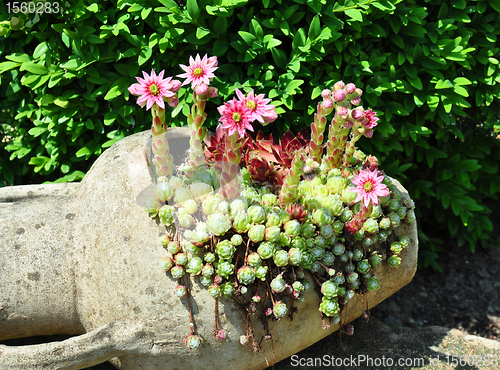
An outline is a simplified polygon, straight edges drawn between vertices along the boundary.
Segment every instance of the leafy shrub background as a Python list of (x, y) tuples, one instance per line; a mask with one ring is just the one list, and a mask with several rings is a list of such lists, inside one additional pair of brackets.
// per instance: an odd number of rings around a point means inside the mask
[[(186, 4), (175, 0), (79, 1), (64, 4), (61, 14), (17, 15), (25, 24), (22, 29), (12, 30), (5, 4), (0, 7), (0, 65), (0, 120), (2, 124), (1, 167), (2, 185), (79, 180), (101, 152), (123, 137), (150, 128), (150, 114), (136, 105), (126, 89), (140, 72), (165, 69), (167, 76), (182, 73), (177, 64), (188, 64), (188, 57), (197, 53), (218, 56), (220, 66), (215, 84), (222, 96), (209, 104), (209, 125), (214, 128), (218, 115), (215, 107), (234, 94), (234, 88), (254, 89), (271, 97), (281, 113), (279, 120), (271, 129), (280, 134), (289, 129), (297, 131), (309, 125), (321, 91), (341, 78), (364, 89), (363, 104), (377, 111), (381, 119), (372, 139), (360, 141), (361, 148), (378, 156), (386, 173), (401, 180), (416, 201), (423, 261), (434, 266), (444, 236), (456, 238), (460, 246), (467, 242), (473, 250), (480, 243), (486, 243), (492, 231), (488, 203), (497, 198), (500, 187), (498, 168), (500, 149), (493, 130), (498, 127), (500, 84), (498, 34), (500, 0), (407, 0), (342, 0), (338, 1), (316, 0), (187, 0)], [(171, 112), (171, 126), (183, 126), (192, 96), (181, 88), (179, 107)]]

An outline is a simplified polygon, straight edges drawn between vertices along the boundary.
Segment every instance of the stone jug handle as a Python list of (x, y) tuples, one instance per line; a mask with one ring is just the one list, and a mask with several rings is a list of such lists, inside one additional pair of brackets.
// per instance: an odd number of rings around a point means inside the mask
[(49, 370), (76, 369), (81, 369), (96, 365), (112, 358), (126, 354), (157, 356), (165, 356), (181, 346), (180, 340), (153, 340), (154, 324), (134, 321), (118, 321), (103, 326), (85, 334), (73, 337), (66, 340), (35, 345), (17, 346), (0, 345), (0, 369), (16, 370), (37, 369)]

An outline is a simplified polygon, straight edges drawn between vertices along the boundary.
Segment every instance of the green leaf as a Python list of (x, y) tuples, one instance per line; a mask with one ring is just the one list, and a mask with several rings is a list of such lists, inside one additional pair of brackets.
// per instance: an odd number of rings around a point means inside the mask
[(268, 43), (267, 45), (267, 49), (271, 49), (282, 44), (283, 43), (279, 40), (274, 38), (271, 38)]
[(422, 82), (421, 81), (419, 77), (418, 76), (414, 79), (413, 79), (409, 77), (407, 79), (414, 88), (418, 90), (422, 90), (423, 88)]
[[(214, 33), (218, 36), (222, 35), (222, 34), (226, 33), (227, 29), (227, 18), (223, 17), (217, 17), (217, 18), (214, 23)], [(221, 40), (216, 40), (219, 41)]]
[(308, 38), (312, 40), (316, 39), (320, 34), (321, 32), (321, 27), (320, 20), (318, 15), (315, 15), (310, 25), (308, 33)]
[(196, 33), (196, 35), (197, 39), (201, 39), (206, 36), (210, 34), (210, 30), (207, 29), (203, 27), (198, 27)]
[(220, 40), (216, 40), (213, 47), (212, 53), (216, 56), (222, 56), (228, 49), (228, 45), (224, 42)]
[(114, 123), (114, 122), (118, 116), (118, 112), (114, 111), (110, 111), (106, 113), (104, 119), (104, 123), (107, 127), (108, 126)]
[(454, 92), (462, 96), (467, 97), (469, 96), (467, 89), (464, 88), (460, 86), (455, 86), (454, 88)]
[(86, 7), (86, 9), (91, 12), (93, 13), (97, 13), (99, 10), (99, 5), (98, 3), (94, 3), (90, 5)]
[(27, 132), (31, 135), (35, 137), (37, 137), (43, 133), (47, 131), (47, 127), (33, 127)]
[(275, 48), (274, 47), (271, 51), (273, 58), (275, 62), (278, 67), (283, 68), (286, 66), (287, 62), (287, 58), (285, 54), (280, 50)]
[(8, 61), (9, 62), (4, 62), (0, 63), (0, 74), (17, 67), (21, 65), (21, 63)]
[(199, 17), (200, 13), (200, 10), (196, 0), (187, 0), (187, 11), (193, 20), (197, 21)]
[(297, 88), (303, 84), (304, 82), (304, 80), (292, 80), (285, 88), (285, 93), (290, 94), (294, 92), (296, 88)]
[(435, 87), (436, 89), (440, 89), (453, 88), (454, 86), (452, 82), (450, 80), (446, 79), (447, 80), (440, 80), (436, 83)]
[(152, 55), (153, 49), (149, 48), (143, 49), (142, 49), (140, 54), (138, 58), (138, 65), (140, 66), (147, 62), (151, 57)]
[(21, 64), (20, 70), (23, 71), (25, 70), (34, 74), (41, 75), (46, 74), (48, 73), (48, 69), (46, 67), (39, 64), (36, 64), (30, 61), (31, 62), (25, 62)]
[(111, 100), (122, 94), (122, 89), (117, 85), (115, 85), (108, 91), (104, 98), (106, 100)]
[(46, 42), (42, 42), (36, 47), (33, 53), (33, 58), (37, 59), (46, 54), (48, 47)]
[(361, 12), (357, 9), (347, 9), (349, 10), (345, 10), (345, 14), (352, 18), (354, 20), (361, 22), (363, 21), (363, 17)]
[(244, 31), (239, 31), (238, 33), (243, 40), (250, 46), (252, 46), (254, 41), (256, 40), (256, 37), (252, 34), (248, 32)]

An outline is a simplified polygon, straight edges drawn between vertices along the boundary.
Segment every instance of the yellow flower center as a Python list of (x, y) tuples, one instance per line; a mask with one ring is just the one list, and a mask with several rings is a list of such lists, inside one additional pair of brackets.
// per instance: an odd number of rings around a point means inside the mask
[(247, 100), (246, 102), (246, 106), (250, 109), (252, 109), (252, 110), (256, 108), (256, 104), (255, 101), (251, 100)]
[(151, 84), (149, 87), (149, 90), (151, 94), (156, 96), (159, 95), (160, 91), (159, 87), (155, 84)]
[(372, 182), (368, 181), (364, 184), (365, 193), (366, 192), (371, 192), (373, 188), (373, 186)]
[(195, 77), (199, 77), (203, 75), (203, 69), (199, 67), (198, 67), (193, 70), (193, 74)]
[(241, 119), (241, 114), (236, 112), (234, 114), (233, 112), (233, 117), (232, 117), (235, 122), (239, 122)]

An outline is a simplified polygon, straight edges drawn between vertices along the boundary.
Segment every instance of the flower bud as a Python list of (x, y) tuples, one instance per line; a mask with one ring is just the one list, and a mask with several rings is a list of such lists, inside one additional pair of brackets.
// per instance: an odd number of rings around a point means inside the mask
[(342, 80), (338, 81), (334, 84), (333, 89), (334, 90), (344, 89), (345, 88), (345, 84)]
[(355, 92), (356, 88), (355, 84), (351, 83), (348, 83), (345, 87), (346, 92), (349, 94), (353, 94)]
[(355, 121), (360, 121), (364, 120), (365, 116), (364, 115), (364, 111), (362, 107), (359, 107), (351, 111), (351, 115), (352, 119), (357, 120)]
[(178, 92), (181, 86), (181, 82), (177, 80), (171, 80), (170, 83), (173, 86), (169, 90), (175, 93)]
[(322, 90), (322, 91), (321, 95), (323, 99), (329, 98), (331, 95), (331, 90), (329, 89), (326, 89)]
[(325, 115), (327, 115), (332, 112), (333, 108), (333, 101), (331, 98), (327, 98), (323, 100), (322, 104), (323, 112), (321, 112)]
[(337, 106), (336, 110), (336, 114), (341, 117), (345, 119), (347, 117), (348, 113), (348, 109), (344, 106)]
[(333, 97), (336, 102), (340, 102), (344, 100), (345, 100), (346, 96), (346, 91), (343, 89), (338, 89), (340, 90), (335, 90), (333, 94)]
[(218, 92), (216, 88), (214, 87), (209, 87), (207, 93), (209, 98), (214, 98), (218, 97)]
[(263, 114), (264, 123), (263, 126), (265, 126), (273, 122), (278, 118), (277, 113), (275, 109), (269, 109), (271, 110), (266, 110), (265, 114)]
[(178, 106), (179, 102), (179, 100), (177, 96), (172, 96), (174, 97), (167, 97), (166, 99), (167, 103), (170, 107), (175, 108)]
[(202, 96), (207, 94), (208, 92), (209, 86), (204, 83), (200, 83), (202, 84), (197, 85), (194, 90), (197, 95)]

